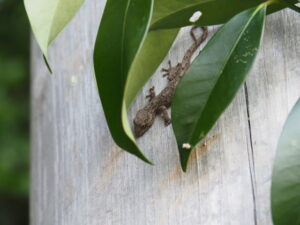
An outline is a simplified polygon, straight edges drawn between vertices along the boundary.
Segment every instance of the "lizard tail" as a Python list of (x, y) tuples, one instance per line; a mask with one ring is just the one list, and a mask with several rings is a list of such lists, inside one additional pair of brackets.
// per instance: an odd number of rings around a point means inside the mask
[(194, 31), (199, 27), (195, 26), (191, 28), (190, 34), (191, 36), (194, 41), (194, 42), (191, 47), (187, 50), (183, 58), (182, 63), (182, 70), (184, 74), (188, 69), (189, 68), (191, 59), (194, 53), (197, 49), (206, 39), (208, 35), (208, 28), (206, 27), (201, 27), (202, 31), (203, 31), (201, 36), (198, 38), (196, 38)]
[(193, 26), (190, 32), (190, 34), (195, 43), (195, 45), (193, 46), (191, 46), (197, 49), (206, 39), (208, 35), (208, 28), (206, 27), (201, 27), (202, 31), (202, 35), (197, 39), (194, 31), (198, 28), (197, 26)]

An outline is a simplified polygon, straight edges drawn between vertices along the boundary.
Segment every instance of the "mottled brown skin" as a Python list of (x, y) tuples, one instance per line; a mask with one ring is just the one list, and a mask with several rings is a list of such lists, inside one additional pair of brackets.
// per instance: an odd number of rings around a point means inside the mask
[(168, 78), (169, 82), (165, 88), (161, 91), (159, 95), (155, 96), (154, 86), (149, 91), (149, 95), (145, 96), (149, 99), (149, 103), (143, 108), (138, 111), (133, 121), (134, 123), (134, 130), (136, 138), (141, 136), (150, 129), (154, 122), (156, 115), (161, 115), (164, 121), (166, 126), (167, 126), (172, 122), (168, 114), (167, 110), (171, 105), (174, 93), (177, 85), (182, 77), (190, 66), (191, 59), (194, 53), (200, 45), (204, 42), (207, 37), (208, 32), (207, 27), (201, 27), (203, 31), (202, 35), (197, 39), (193, 31), (198, 27), (193, 27), (190, 32), (191, 37), (193, 38), (194, 42), (190, 48), (186, 52), (182, 60), (182, 62), (177, 64), (176, 66), (172, 67), (170, 60), (168, 69), (162, 69), (162, 72), (167, 72), (162, 76)]

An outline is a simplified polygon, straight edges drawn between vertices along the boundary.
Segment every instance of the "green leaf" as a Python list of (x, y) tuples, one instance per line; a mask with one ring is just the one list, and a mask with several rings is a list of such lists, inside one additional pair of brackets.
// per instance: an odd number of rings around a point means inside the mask
[(272, 214), (274, 225), (300, 225), (300, 98), (289, 115), (281, 135), (277, 149), (277, 152), (274, 165), (272, 179), (271, 197), (272, 207)]
[[(266, 8), (264, 4), (259, 6), (245, 11), (235, 16), (218, 31), (208, 43), (196, 58), (176, 89), (172, 109), (172, 122), (179, 150), (182, 168), (185, 172), (190, 153), (197, 143), (203, 139), (222, 113), (233, 99), (244, 80), (254, 60), (261, 41), (261, 37), (263, 32)], [(188, 144), (192, 147), (188, 149), (183, 148), (183, 144)]]
[[(197, 11), (201, 11), (202, 15), (196, 24), (200, 26), (206, 26), (226, 23), (228, 20), (238, 13), (242, 11), (256, 6), (265, 1), (263, 0), (195, 0), (188, 0), (184, 1), (180, 0), (157, 0), (155, 2), (153, 18), (151, 24), (151, 30), (181, 27), (183, 26), (192, 25), (192, 24), (189, 20), (192, 15)], [(277, 3), (269, 6), (267, 12), (268, 13), (272, 13), (276, 11), (281, 10), (287, 6), (283, 4)], [(297, 3), (297, 0), (289, 0), (290, 2)]]
[(127, 82), (125, 93), (125, 100), (128, 107), (138, 92), (155, 71), (168, 52), (178, 33), (179, 29), (172, 29), (170, 30), (162, 30), (152, 31), (148, 33), (145, 41), (143, 45), (132, 66), (130, 73), (128, 77)]
[(296, 6), (294, 1), (292, 0), (277, 0), (281, 3), (280, 4), (284, 5), (289, 8), (299, 13), (300, 13), (300, 8)]
[(123, 149), (135, 155), (146, 162), (151, 163), (143, 154), (139, 149), (135, 141), (127, 118), (126, 105), (124, 99), (124, 95), (127, 78), (133, 63), (145, 39), (150, 23), (153, 5), (153, 0), (108, 0), (104, 11), (97, 37), (94, 53), (94, 67), (101, 100), (106, 119), (112, 136), (117, 145)]
[(24, 0), (25, 7), (32, 27), (33, 32), (40, 47), (46, 59), (47, 59), (47, 49), (50, 44), (57, 36), (69, 22), (74, 16), (81, 6), (84, 0)]

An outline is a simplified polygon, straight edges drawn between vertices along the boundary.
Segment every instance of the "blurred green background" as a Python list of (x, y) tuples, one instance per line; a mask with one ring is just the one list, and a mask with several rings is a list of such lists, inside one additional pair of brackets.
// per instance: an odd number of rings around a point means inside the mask
[(22, 0), (0, 0), (0, 225), (28, 225), (28, 190), (29, 158), (29, 49), (30, 45), (29, 40), (29, 25)]

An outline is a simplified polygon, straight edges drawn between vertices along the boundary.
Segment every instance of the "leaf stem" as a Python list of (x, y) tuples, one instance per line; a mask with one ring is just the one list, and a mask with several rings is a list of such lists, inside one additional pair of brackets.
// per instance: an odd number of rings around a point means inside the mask
[(288, 6), (287, 7), (299, 13), (300, 13), (300, 8), (295, 5), (294, 5), (290, 3), (284, 2), (282, 3)]
[(280, 4), (285, 6), (299, 13), (300, 13), (300, 8), (298, 7), (288, 0), (269, 0), (263, 3), (264, 4), (267, 6), (274, 4)]
[(267, 6), (274, 4), (280, 4), (280, 0), (269, 0), (261, 4)]

